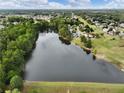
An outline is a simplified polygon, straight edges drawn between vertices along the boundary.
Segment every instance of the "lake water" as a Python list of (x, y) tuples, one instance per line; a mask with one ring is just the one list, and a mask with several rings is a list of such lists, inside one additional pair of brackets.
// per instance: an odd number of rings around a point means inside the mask
[(33, 51), (31, 56), (26, 65), (25, 72), (25, 80), (34, 81), (67, 81), (86, 82), (102, 82), (123, 83), (124, 81), (124, 73), (122, 72), (113, 65), (102, 60), (93, 60), (91, 54), (87, 55), (82, 49), (77, 46), (73, 45), (66, 45), (62, 43), (59, 39), (57, 34), (53, 33), (41, 33), (40, 32), (39, 37), (36, 43), (36, 47)]

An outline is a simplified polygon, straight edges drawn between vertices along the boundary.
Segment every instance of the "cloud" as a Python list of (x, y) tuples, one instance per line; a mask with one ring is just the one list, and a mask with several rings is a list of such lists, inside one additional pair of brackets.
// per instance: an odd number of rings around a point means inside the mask
[(93, 5), (93, 1), (91, 0), (67, 0), (67, 4), (65, 4), (57, 2), (57, 0), (56, 1), (56, 3), (54, 0), (50, 2), (51, 1), (45, 0), (0, 0), (0, 9), (92, 9), (90, 8), (95, 9), (100, 9), (109, 8), (107, 9), (116, 8), (124, 8), (124, 0), (104, 0), (105, 4), (102, 5), (102, 4), (95, 6)]
[(10, 9), (10, 8), (19, 7), (17, 4), (16, 5), (14, 0), (13, 1), (9, 0), (8, 1), (0, 0), (0, 7), (1, 9), (5, 8)]
[(90, 8), (91, 6), (91, 0), (69, 0), (69, 2), (72, 7), (85, 8)]
[(83, 4), (90, 3), (92, 1), (88, 0), (69, 0), (70, 3), (75, 4)]
[(91, 4), (91, 1), (89, 0), (68, 0), (68, 4), (64, 4), (56, 2), (49, 2), (49, 4), (48, 8), (57, 9), (81, 9), (90, 8)]
[(41, 9), (73, 9), (71, 8), (75, 9), (85, 7), (85, 9), (88, 5), (89, 7), (89, 4), (90, 0), (68, 0), (69, 3), (65, 5), (63, 3), (55, 2), (54, 1), (54, 0), (51, 2), (50, 2), (47, 0), (0, 0), (0, 9), (5, 9), (3, 8), (8, 9), (12, 9), (10, 8), (15, 9), (38, 9), (36, 8)]
[(64, 5), (60, 3), (54, 2), (50, 2), (48, 6), (48, 8), (55, 9), (66, 9), (73, 8), (69, 5)]
[(48, 3), (48, 0), (15, 0), (16, 2), (16, 4), (27, 6), (37, 6), (44, 5)]
[(0, 8), (3, 9), (21, 9), (25, 8), (23, 9), (27, 8), (25, 9), (29, 8), (33, 9), (34, 8), (38, 8), (42, 7), (43, 9), (43, 5), (44, 7), (47, 3), (48, 5), (48, 0), (0, 0)]
[(101, 8), (111, 9), (115, 8), (113, 9), (123, 9), (124, 7), (124, 0), (103, 0), (107, 2), (105, 5), (101, 6)]

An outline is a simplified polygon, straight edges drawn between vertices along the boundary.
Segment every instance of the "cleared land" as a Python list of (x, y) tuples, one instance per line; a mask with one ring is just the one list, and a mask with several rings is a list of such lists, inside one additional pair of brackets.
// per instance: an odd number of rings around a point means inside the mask
[(24, 93), (124, 93), (124, 84), (112, 84), (96, 83), (87, 83), (71, 82), (30, 82), (26, 81), (24, 84), (25, 86), (23, 92)]

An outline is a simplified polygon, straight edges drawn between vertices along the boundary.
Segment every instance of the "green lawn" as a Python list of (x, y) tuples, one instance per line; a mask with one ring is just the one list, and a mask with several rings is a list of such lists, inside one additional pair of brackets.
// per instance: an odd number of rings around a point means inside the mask
[[(96, 50), (97, 48), (97, 55), (100, 56), (100, 55), (103, 56), (105, 56), (103, 57), (113, 63), (118, 64), (116, 65), (122, 66), (123, 69), (124, 65), (123, 67), (124, 63), (124, 47), (119, 47), (124, 45), (124, 40), (121, 40), (117, 37), (109, 36), (105, 35), (107, 36), (101, 38), (92, 40), (92, 43), (95, 48)], [(112, 38), (115, 38), (115, 40), (112, 40)]]
[(112, 84), (96, 83), (87, 83), (79, 82), (81, 83), (77, 82), (25, 82), (24, 84), (24, 88), (23, 93), (124, 93), (124, 84)]

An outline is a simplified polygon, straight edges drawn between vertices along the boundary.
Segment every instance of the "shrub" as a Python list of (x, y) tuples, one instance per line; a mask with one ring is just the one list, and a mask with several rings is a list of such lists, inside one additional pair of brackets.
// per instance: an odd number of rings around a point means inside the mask
[(21, 77), (16, 75), (15, 76), (14, 75), (10, 81), (10, 85), (12, 89), (17, 88), (21, 89), (20, 88), (22, 87), (23, 83), (23, 81)]

